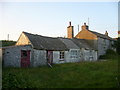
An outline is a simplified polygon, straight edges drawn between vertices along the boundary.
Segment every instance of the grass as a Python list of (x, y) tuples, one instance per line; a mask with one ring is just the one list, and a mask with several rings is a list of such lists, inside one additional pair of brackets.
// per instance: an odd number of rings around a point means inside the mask
[(117, 88), (118, 86), (116, 79), (115, 79), (117, 75), (117, 60), (108, 60), (106, 61), (90, 62), (72, 63), (61, 64), (57, 65), (53, 65), (53, 68), (50, 68), (46, 66), (42, 67), (34, 68), (3, 68), (3, 88)]

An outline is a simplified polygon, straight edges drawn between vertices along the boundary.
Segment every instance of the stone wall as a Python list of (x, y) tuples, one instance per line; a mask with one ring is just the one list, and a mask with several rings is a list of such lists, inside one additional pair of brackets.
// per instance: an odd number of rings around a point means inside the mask
[(112, 41), (98, 37), (98, 56), (103, 55), (105, 54), (107, 49), (112, 49)]

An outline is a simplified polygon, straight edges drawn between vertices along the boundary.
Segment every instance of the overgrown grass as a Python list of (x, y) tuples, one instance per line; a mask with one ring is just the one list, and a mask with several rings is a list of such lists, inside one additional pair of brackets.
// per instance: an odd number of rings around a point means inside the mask
[(3, 88), (117, 88), (118, 86), (118, 84), (116, 80), (117, 74), (117, 61), (116, 59), (114, 60), (101, 61), (93, 62), (87, 62), (73, 63), (69, 63), (63, 64), (53, 65), (53, 68), (50, 68), (46, 66), (42, 67), (34, 68), (3, 68)]

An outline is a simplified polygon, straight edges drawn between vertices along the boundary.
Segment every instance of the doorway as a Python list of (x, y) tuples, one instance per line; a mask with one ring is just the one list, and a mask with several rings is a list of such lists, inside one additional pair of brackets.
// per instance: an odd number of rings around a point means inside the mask
[(30, 65), (30, 50), (21, 50), (21, 67), (29, 67)]
[(53, 51), (47, 51), (47, 63), (51, 64), (49, 65), (53, 64)]

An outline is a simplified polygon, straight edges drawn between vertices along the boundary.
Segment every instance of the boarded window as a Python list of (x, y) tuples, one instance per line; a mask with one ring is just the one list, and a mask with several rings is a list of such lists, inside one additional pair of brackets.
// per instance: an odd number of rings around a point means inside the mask
[(71, 50), (71, 54), (70, 58), (77, 58), (78, 54), (77, 50)]
[(64, 51), (60, 51), (60, 58), (59, 56), (60, 60), (64, 60)]

